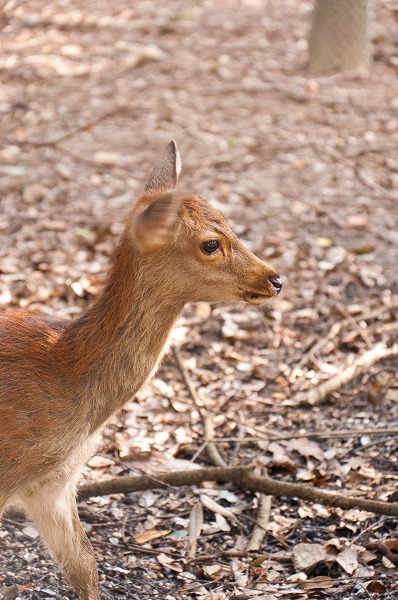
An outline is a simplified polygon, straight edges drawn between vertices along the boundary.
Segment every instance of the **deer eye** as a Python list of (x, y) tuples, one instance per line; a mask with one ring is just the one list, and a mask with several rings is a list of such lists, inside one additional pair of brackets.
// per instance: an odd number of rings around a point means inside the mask
[(202, 243), (201, 248), (203, 252), (210, 255), (214, 253), (218, 250), (220, 246), (220, 242), (217, 240), (209, 240)]

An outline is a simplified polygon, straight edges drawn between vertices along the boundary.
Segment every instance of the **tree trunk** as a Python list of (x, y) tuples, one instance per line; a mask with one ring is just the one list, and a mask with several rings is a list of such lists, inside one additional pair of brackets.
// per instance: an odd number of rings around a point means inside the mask
[(316, 0), (312, 18), (312, 23), (309, 38), (309, 58), (308, 69), (310, 73), (317, 75), (356, 69), (366, 69), (371, 59), (372, 47), (371, 32), (372, 0)]

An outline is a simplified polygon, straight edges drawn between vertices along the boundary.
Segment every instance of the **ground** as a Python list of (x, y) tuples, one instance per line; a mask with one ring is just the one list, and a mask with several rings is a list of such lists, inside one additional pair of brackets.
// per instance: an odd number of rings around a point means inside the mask
[[(306, 74), (306, 40), (312, 3), (278, 0), (119, 1), (83, 0), (8, 0), (1, 15), (2, 39), (0, 106), (1, 131), (0, 306), (74, 318), (98, 292), (109, 255), (130, 207), (167, 142), (176, 138), (183, 158), (182, 186), (209, 199), (220, 210), (246, 245), (281, 272), (284, 283), (282, 295), (265, 309), (239, 305), (188, 306), (174, 336), (177, 349), (219, 437), (233, 440), (216, 445), (229, 465), (251, 465), (281, 480), (296, 481), (358, 497), (388, 500), (395, 491), (398, 475), (395, 449), (398, 389), (395, 356), (375, 363), (314, 404), (309, 401), (311, 392), (379, 343), (391, 347), (397, 335), (398, 157), (398, 51), (393, 2), (379, 2), (375, 14), (375, 52), (370, 71), (312, 78)], [(97, 497), (80, 504), (81, 515), (98, 558), (102, 597), (123, 599), (336, 598), (396, 598), (396, 519), (357, 510), (342, 510), (287, 497), (273, 497), (265, 536), (257, 551), (246, 552), (260, 497), (224, 483)], [(209, 465), (203, 447), (203, 423), (172, 352), (151, 384), (106, 428), (103, 447), (84, 470), (88, 482), (131, 473), (150, 473)], [(0, 523), (0, 584), (5, 598), (75, 598), (40, 544), (35, 527), (12, 513)], [(293, 561), (301, 541), (325, 549), (329, 555), (304, 575)], [(195, 554), (189, 554), (187, 533), (200, 504), (205, 515)]]

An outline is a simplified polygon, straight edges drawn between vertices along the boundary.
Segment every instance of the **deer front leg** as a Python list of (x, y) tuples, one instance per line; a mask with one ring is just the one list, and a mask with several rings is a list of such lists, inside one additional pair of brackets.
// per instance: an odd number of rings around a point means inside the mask
[(58, 563), (63, 574), (77, 593), (79, 600), (99, 600), (98, 575), (94, 553), (91, 545), (82, 527), (78, 514), (75, 497), (76, 493), (75, 485), (61, 476), (55, 478), (41, 486), (40, 488), (21, 495), (21, 499), (30, 518), (35, 522), (44, 541), (53, 557)]

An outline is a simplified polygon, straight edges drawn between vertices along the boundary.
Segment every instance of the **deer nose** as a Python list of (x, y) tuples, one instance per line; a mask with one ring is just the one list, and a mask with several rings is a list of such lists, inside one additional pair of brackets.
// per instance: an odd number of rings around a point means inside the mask
[(276, 292), (276, 294), (279, 294), (282, 288), (282, 281), (280, 277), (276, 275), (271, 275), (273, 276), (269, 276), (268, 278), (274, 288)]

